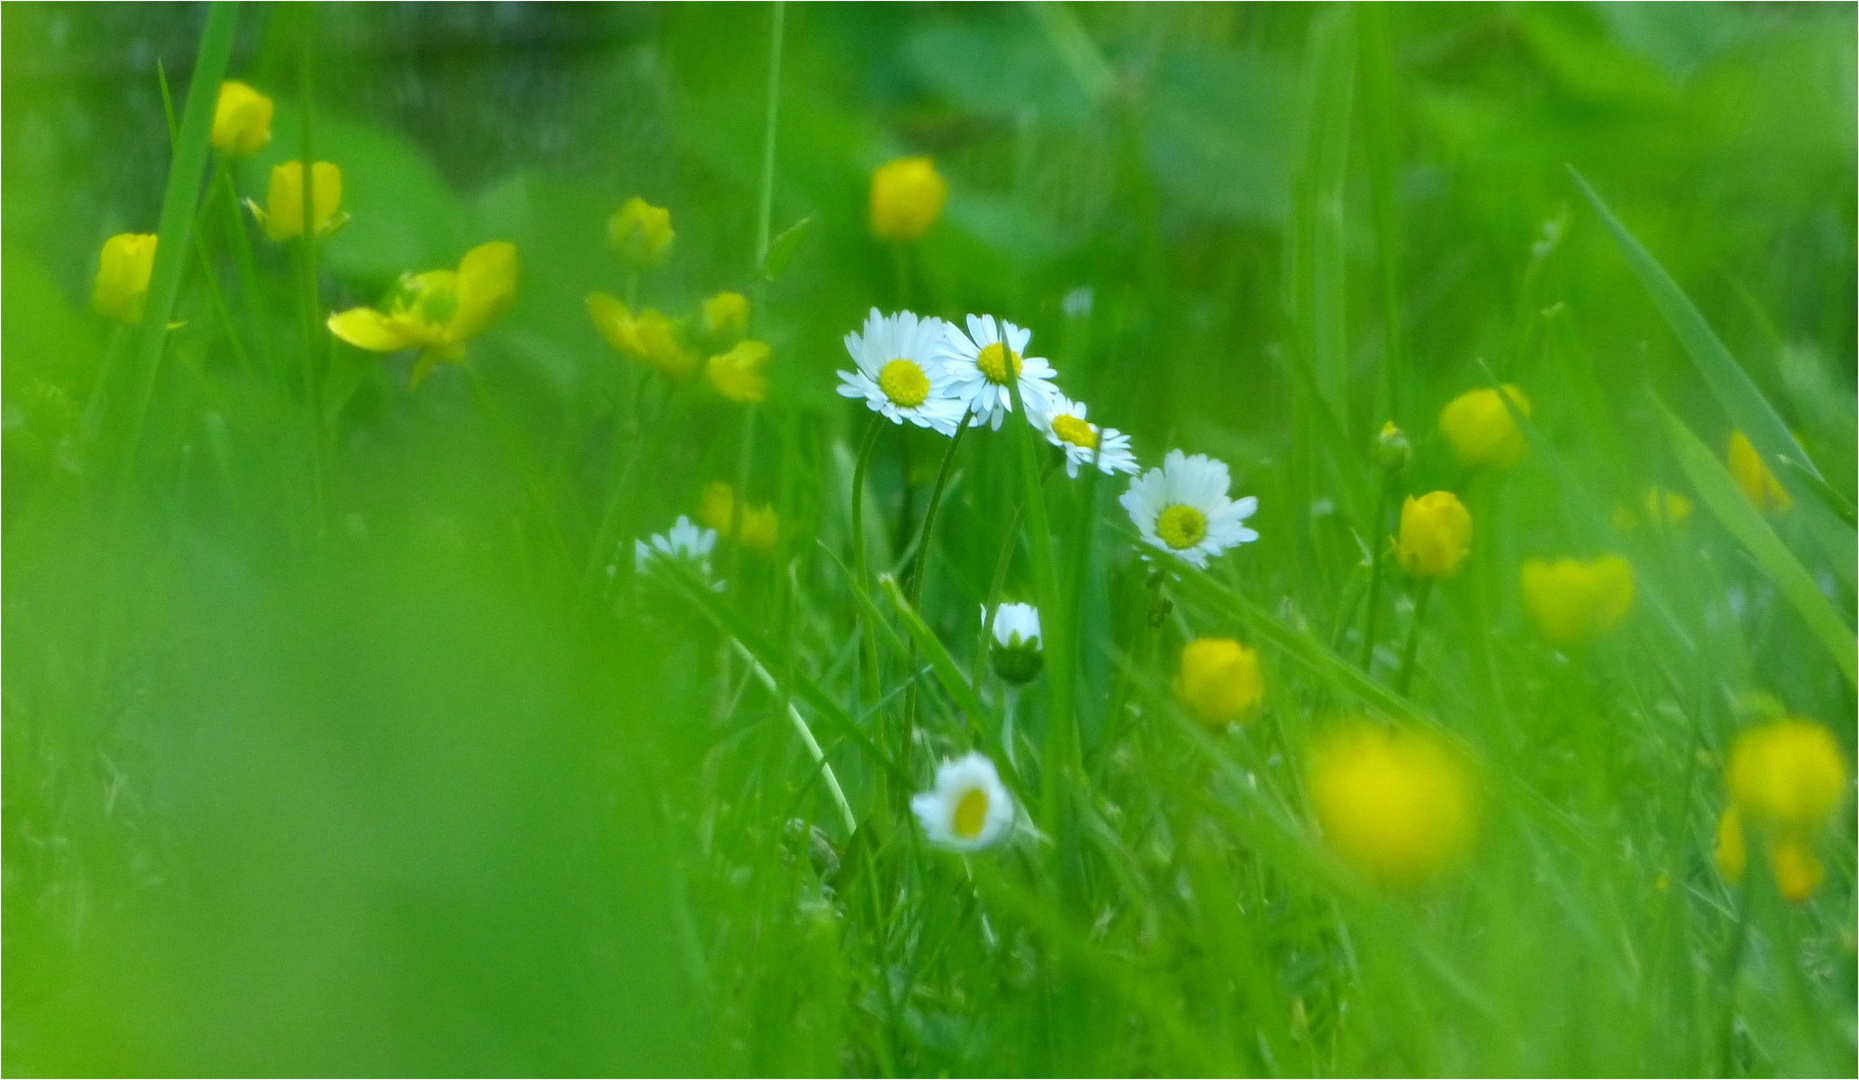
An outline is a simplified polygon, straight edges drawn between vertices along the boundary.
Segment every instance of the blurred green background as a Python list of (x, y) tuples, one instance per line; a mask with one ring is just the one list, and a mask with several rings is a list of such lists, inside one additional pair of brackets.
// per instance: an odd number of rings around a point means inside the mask
[[(1566, 167), (1578, 168), (1692, 299), (1847, 502), (1855, 489), (1855, 5), (787, 5), (771, 224), (812, 220), (786, 273), (758, 288), (755, 249), (772, 8), (760, 5), (242, 5), (227, 73), (277, 98), (272, 145), (235, 169), (237, 190), (261, 200), (270, 165), (294, 157), (308, 100), (317, 157), (340, 164), (351, 224), (320, 248), (323, 312), (374, 302), (402, 271), (449, 266), (480, 241), (513, 240), (523, 263), (517, 307), (452, 367), (409, 392), (411, 358), (326, 349), (331, 474), (315, 499), (289, 370), (305, 338), (286, 255), (258, 243), (259, 289), (236, 287), (220, 219), (203, 214), (202, 239), (236, 303), (229, 335), (191, 261), (145, 427), (119, 462), (81, 438), (85, 405), (126, 338), (88, 310), (99, 245), (114, 233), (156, 231), (170, 157), (159, 70), (182, 110), (207, 13), (204, 6), (10, 3), (0, 14), (0, 396), (4, 405), (4, 1070), (16, 1074), (249, 1073), (1852, 1072), (1854, 1066), (1853, 832), (1848, 798), (1822, 893), (1766, 924), (1742, 1000), (1708, 984), (1737, 920), (1708, 864), (1721, 750), (1743, 691), (1765, 691), (1838, 733), (1851, 777), (1854, 697), (1772, 589), (1700, 510), (1689, 548), (1634, 550), (1646, 615), (1630, 639), (1575, 661), (1529, 643), (1514, 599), (1515, 558), (1594, 547), (1577, 502), (1632, 503), (1648, 484), (1684, 488), (1649, 402), (1656, 393), (1719, 451), (1730, 426)], [(850, 704), (854, 603), (824, 548), (844, 555), (850, 461), (864, 418), (832, 392), (847, 330), (903, 303), (948, 317), (989, 310), (1031, 327), (1066, 390), (1132, 438), (1147, 465), (1177, 445), (1223, 458), (1262, 507), (1234, 580), (1255, 602), (1349, 656), (1370, 546), (1371, 436), (1393, 418), (1420, 442), (1412, 490), (1465, 484), (1433, 434), (1440, 405), (1494, 375), (1525, 386), (1555, 457), (1468, 491), (1484, 547), (1441, 609), (1420, 698), (1552, 805), (1500, 818), (1481, 888), (1428, 906), (1335, 899), (1218, 812), (1224, 776), (1173, 742), (1131, 752), (1107, 703), (1145, 597), (1120, 532), (1093, 524), (1079, 723), (1104, 769), (1105, 867), (1064, 921), (965, 893), (960, 863), (912, 863), (889, 914), (849, 911), (790, 818), (853, 861), (781, 714), (696, 612), (656, 596), (586, 620), (570, 599), (583, 564), (627, 560), (632, 534), (658, 531), (745, 460), (750, 496), (782, 510), (781, 565), (730, 554), (732, 604)], [(651, 302), (680, 311), (724, 287), (753, 293), (774, 360), (757, 427), (721, 401), (699, 401), (629, 495), (622, 546), (590, 554), (615, 448), (637, 438), (637, 373), (599, 340), (582, 297), (627, 286), (602, 241), (605, 218), (632, 194), (672, 208), (675, 253), (646, 285)], [(926, 614), (966, 665), (1015, 473), (974, 445), (950, 500)], [(870, 170), (907, 154), (932, 154), (951, 194), (904, 276), (866, 230)], [(885, 433), (873, 503), (890, 521), (933, 477), (939, 443)], [(1829, 544), (1802, 516), (1779, 527), (1850, 628), (1853, 535)], [(1294, 735), (1342, 695), (1273, 654), (1270, 685)], [(862, 817), (883, 807), (855, 752), (831, 744)], [(1166, 648), (1130, 659), (1152, 690), (1172, 673)]]

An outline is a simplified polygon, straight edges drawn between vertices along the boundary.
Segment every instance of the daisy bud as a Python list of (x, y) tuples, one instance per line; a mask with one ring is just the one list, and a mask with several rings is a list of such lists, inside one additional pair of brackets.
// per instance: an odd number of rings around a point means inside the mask
[(98, 270), (93, 287), (92, 306), (99, 314), (125, 325), (133, 325), (141, 321), (146, 301), (158, 239), (158, 235), (125, 233), (108, 238), (101, 249)]
[[(268, 239), (277, 243), (303, 235), (303, 170), (301, 161), (291, 161), (273, 167), (267, 197), (267, 208), (261, 219)], [(342, 175), (337, 165), (318, 161), (312, 168), (314, 208), (311, 221), (317, 237), (326, 236), (343, 223), (338, 217), (342, 191)]]
[(1234, 640), (1203, 638), (1190, 642), (1184, 649), (1175, 686), (1176, 694), (1194, 715), (1208, 726), (1220, 727), (1250, 719), (1257, 711), (1263, 699), (1264, 683), (1256, 652)]
[(610, 248), (623, 264), (635, 271), (651, 270), (663, 261), (675, 237), (668, 208), (654, 207), (636, 196), (629, 199), (608, 221), (608, 239)]
[(750, 301), (738, 292), (724, 291), (706, 299), (701, 306), (700, 326), (704, 341), (718, 351), (730, 348), (745, 336), (750, 318)]
[(1359, 723), (1332, 734), (1313, 752), (1309, 776), (1309, 797), (1326, 843), (1350, 866), (1384, 884), (1399, 887), (1417, 885), (1436, 876), (1467, 850), (1476, 833), (1473, 794), (1465, 770), (1453, 754), (1432, 737)]
[(1396, 473), (1405, 469), (1411, 461), (1413, 452), (1411, 442), (1405, 433), (1390, 420), (1384, 424), (1377, 438), (1373, 453), (1376, 465), (1388, 473)]
[(229, 80), (221, 84), (217, 101), (210, 142), (215, 149), (228, 156), (250, 156), (268, 143), (273, 115), (273, 100), (243, 83)]
[(1746, 435), (1740, 430), (1734, 430), (1729, 437), (1726, 455), (1728, 468), (1738, 487), (1757, 509), (1767, 513), (1780, 514), (1792, 508), (1792, 499), (1766, 464)]
[[(1043, 668), (1042, 640), (1039, 613), (1032, 605), (1016, 603), (998, 605), (993, 619), (990, 658), (993, 669), (1003, 680), (1015, 685), (1024, 685), (1038, 676)], [(988, 613), (983, 605), (982, 618), (986, 622)]]
[(1456, 495), (1448, 491), (1434, 491), (1418, 498), (1410, 496), (1404, 502), (1395, 553), (1402, 568), (1416, 578), (1449, 578), (1458, 571), (1469, 553), (1472, 537), (1472, 519)]
[(763, 371), (769, 360), (769, 348), (764, 342), (744, 339), (726, 352), (712, 356), (706, 366), (705, 375), (715, 390), (728, 400), (744, 404), (758, 404), (766, 400), (767, 378)]
[(1580, 645), (1615, 629), (1629, 613), (1634, 597), (1634, 579), (1629, 563), (1616, 554), (1589, 561), (1570, 559), (1525, 561), (1520, 575), (1523, 606), (1540, 635), (1551, 644), (1564, 649)]
[(1503, 399), (1495, 389), (1481, 388), (1468, 391), (1447, 404), (1440, 413), (1439, 426), (1459, 463), (1469, 468), (1494, 467), (1508, 469), (1520, 461), (1527, 447), (1527, 441), (1505, 404), (1504, 397), (1526, 418), (1532, 415), (1531, 402), (1518, 387), (1505, 383)]
[(920, 239), (939, 218), (947, 193), (947, 184), (936, 170), (931, 158), (926, 156), (895, 160), (879, 168), (872, 174), (870, 224), (873, 235), (880, 240), (903, 243)]

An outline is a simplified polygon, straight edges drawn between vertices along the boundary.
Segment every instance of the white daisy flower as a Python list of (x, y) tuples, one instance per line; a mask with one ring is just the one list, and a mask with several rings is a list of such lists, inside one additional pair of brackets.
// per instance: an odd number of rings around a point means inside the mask
[(1111, 428), (1101, 428), (1085, 420), (1087, 408), (1083, 402), (1071, 401), (1055, 389), (1052, 393), (1047, 410), (1033, 414), (1034, 425), (1055, 445), (1065, 452), (1068, 476), (1076, 478), (1081, 468), (1094, 465), (1104, 474), (1137, 473), (1139, 466), (1131, 450), (1129, 436)]
[(647, 540), (635, 541), (635, 569), (643, 574), (651, 564), (660, 559), (670, 559), (684, 562), (694, 567), (707, 577), (710, 569), (709, 558), (719, 536), (714, 529), (699, 527), (682, 514), (667, 533), (654, 535)]
[(1016, 377), (1030, 416), (1036, 417), (1048, 409), (1050, 401), (1057, 392), (1051, 381), (1056, 372), (1045, 358), (1022, 356), (1030, 339), (1030, 331), (994, 317), (970, 315), (966, 318), (968, 333), (949, 323), (941, 355), (948, 368), (952, 395), (974, 414), (976, 423), (986, 422), (997, 431), (1011, 408), (1011, 382)]
[(843, 397), (864, 399), (869, 408), (895, 423), (908, 422), (951, 436), (962, 417), (963, 404), (952, 397), (947, 369), (940, 355), (949, 325), (942, 320), (905, 311), (889, 317), (872, 308), (861, 331), (846, 335), (845, 347), (857, 366), (855, 371), (838, 371), (842, 384), (836, 389)]
[(1163, 468), (1150, 470), (1134, 481), (1120, 500), (1146, 542), (1199, 568), (1205, 568), (1208, 558), (1236, 545), (1258, 540), (1258, 533), (1242, 523), (1256, 511), (1257, 499), (1250, 496), (1235, 501), (1226, 497), (1231, 482), (1226, 464), (1201, 455), (1188, 456), (1175, 449), (1167, 455)]
[(1015, 819), (1014, 804), (993, 763), (984, 755), (971, 753), (961, 758), (945, 762), (939, 767), (934, 789), (913, 796), (911, 806), (931, 842), (962, 852), (977, 851), (995, 844), (1007, 835)]

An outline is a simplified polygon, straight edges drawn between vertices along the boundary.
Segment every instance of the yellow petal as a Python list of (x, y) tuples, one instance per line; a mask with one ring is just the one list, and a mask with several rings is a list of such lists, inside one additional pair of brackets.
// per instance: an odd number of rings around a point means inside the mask
[(447, 335), (453, 342), (461, 342), (480, 333), (492, 322), (503, 315), (514, 301), (517, 286), (518, 268), (516, 246), (507, 242), (490, 242), (474, 248), (464, 256), (457, 273), (457, 308), (447, 328)]
[(595, 292), (587, 295), (586, 302), (591, 320), (602, 337), (615, 349), (632, 358), (643, 358), (644, 352), (638, 338), (634, 317), (627, 305), (609, 294)]
[(418, 343), (418, 338), (405, 323), (391, 318), (374, 309), (362, 307), (333, 314), (327, 320), (328, 329), (338, 338), (361, 349), (377, 352), (394, 352), (409, 348)]
[(98, 313), (123, 324), (134, 324), (141, 321), (157, 246), (158, 235), (125, 233), (110, 237), (100, 250), (99, 265), (93, 288), (92, 306)]
[[(300, 236), (303, 232), (302, 171), (301, 162), (291, 161), (273, 167), (267, 197), (268, 211), (262, 219), (268, 239), (277, 242)], [(318, 237), (328, 234), (340, 206), (342, 183), (340, 168), (330, 163), (317, 161), (312, 168), (315, 211), (312, 224)]]
[(231, 80), (222, 83), (217, 101), (211, 139), (214, 148), (228, 155), (243, 156), (255, 153), (269, 141), (273, 109), (273, 100), (243, 83)]

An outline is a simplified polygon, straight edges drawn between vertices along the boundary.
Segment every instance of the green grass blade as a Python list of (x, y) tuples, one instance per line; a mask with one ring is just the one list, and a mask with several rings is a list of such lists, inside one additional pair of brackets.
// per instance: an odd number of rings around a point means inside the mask
[(1854, 655), (1859, 646), (1853, 631), (1817, 587), (1813, 578), (1740, 491), (1726, 469), (1686, 425), (1660, 402), (1655, 401), (1675, 458), (1699, 496), (1772, 581), (1825, 648), (1849, 685), (1859, 685), (1859, 659)]

